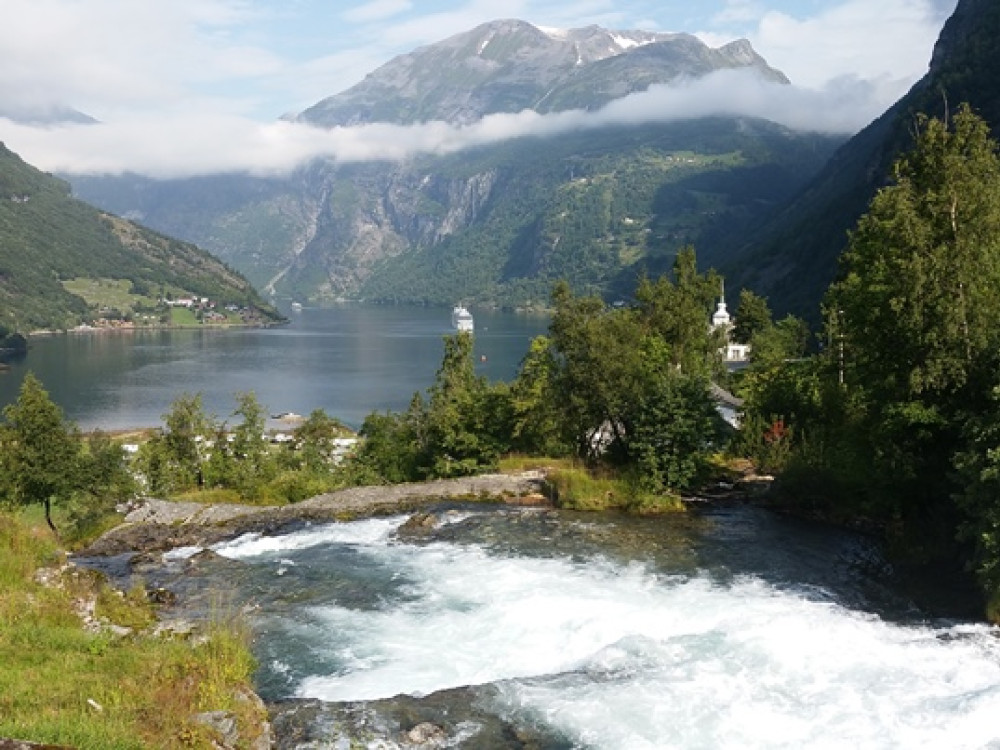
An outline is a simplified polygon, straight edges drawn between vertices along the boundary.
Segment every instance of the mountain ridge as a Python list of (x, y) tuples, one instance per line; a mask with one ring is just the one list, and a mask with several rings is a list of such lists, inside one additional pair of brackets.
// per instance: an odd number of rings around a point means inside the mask
[(721, 68), (750, 67), (771, 82), (788, 84), (784, 74), (771, 68), (744, 38), (714, 50), (690, 34), (608, 30), (597, 25), (551, 33), (519, 19), (502, 19), (485, 24), (395, 58), (368, 74), (362, 82), (316, 103), (291, 119), (324, 127), (344, 126), (375, 122), (409, 124), (433, 119), (463, 125), (491, 114), (529, 109), (544, 113), (577, 108), (595, 109), (610, 101), (683, 76), (697, 77)]

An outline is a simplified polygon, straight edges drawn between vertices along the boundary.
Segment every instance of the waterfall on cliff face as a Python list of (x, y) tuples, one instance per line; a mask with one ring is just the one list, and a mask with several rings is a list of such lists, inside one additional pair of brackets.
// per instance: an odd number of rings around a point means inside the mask
[[(505, 537), (462, 530), (477, 523), (476, 514), (451, 516), (450, 526), (434, 540), (409, 543), (393, 535), (402, 518), (312, 527), (274, 538), (248, 536), (216, 548), (220, 554), (251, 567), (258, 591), (277, 591), (256, 615), (262, 688), (269, 698), (310, 698), (334, 702), (386, 699), (402, 694), (418, 697), (461, 686), (488, 686), (477, 694), (477, 704), (516, 726), (541, 727), (557, 747), (632, 748), (693, 747), (981, 747), (1000, 740), (1000, 642), (989, 626), (913, 618), (888, 618), (849, 605), (849, 585), (806, 582), (741, 570), (709, 562), (695, 535), (687, 538), (694, 556), (679, 564), (648, 543), (626, 553), (613, 544), (602, 552), (601, 539), (618, 532), (576, 520), (550, 521), (527, 533), (522, 519)], [(573, 554), (572, 527), (581, 540)]]

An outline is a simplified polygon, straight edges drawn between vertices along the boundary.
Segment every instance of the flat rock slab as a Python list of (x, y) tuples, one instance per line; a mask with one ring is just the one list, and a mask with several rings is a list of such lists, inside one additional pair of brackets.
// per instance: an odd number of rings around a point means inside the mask
[(195, 502), (176, 502), (150, 498), (143, 501), (142, 505), (128, 513), (124, 520), (126, 524), (160, 524), (165, 525), (218, 523), (265, 510), (263, 507), (232, 504), (207, 505)]
[(175, 502), (149, 498), (128, 513), (123, 524), (111, 530), (78, 554), (82, 556), (116, 555), (131, 552), (156, 552), (183, 546), (206, 546), (251, 531), (266, 533), (300, 520), (337, 520), (407, 511), (425, 503), (446, 499), (474, 499), (535, 505), (544, 488), (544, 473), (536, 471), (515, 474), (495, 474), (397, 485), (357, 487), (324, 494), (293, 505), (279, 506), (261, 506), (230, 504), (207, 505), (194, 502)]

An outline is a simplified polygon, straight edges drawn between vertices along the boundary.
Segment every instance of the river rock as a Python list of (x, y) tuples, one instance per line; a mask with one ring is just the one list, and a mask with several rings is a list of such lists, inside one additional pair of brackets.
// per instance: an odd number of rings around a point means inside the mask
[(426, 536), (435, 530), (439, 525), (439, 519), (433, 513), (425, 512), (418, 512), (410, 516), (397, 530), (396, 535), (401, 538)]
[(235, 748), (239, 738), (235, 718), (227, 711), (216, 710), (199, 714), (194, 717), (196, 721), (208, 727), (220, 736), (223, 748)]
[(147, 591), (147, 598), (150, 603), (161, 605), (171, 605), (176, 603), (177, 598), (175, 593), (163, 587), (158, 587)]
[(421, 722), (403, 734), (405, 740), (419, 746), (439, 746), (446, 742), (448, 736), (446, 731), (441, 727), (429, 722)]
[(548, 506), (552, 505), (551, 501), (544, 495), (537, 492), (505, 498), (505, 502), (510, 505), (527, 507)]

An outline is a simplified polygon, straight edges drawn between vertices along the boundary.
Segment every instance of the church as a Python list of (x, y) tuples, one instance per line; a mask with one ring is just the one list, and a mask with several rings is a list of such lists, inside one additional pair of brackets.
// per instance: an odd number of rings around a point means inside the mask
[(728, 366), (739, 366), (745, 364), (749, 361), (750, 346), (733, 341), (732, 336), (733, 322), (726, 305), (723, 287), (716, 310), (711, 319), (711, 326), (713, 330), (724, 330), (725, 342), (723, 352), (724, 360)]

